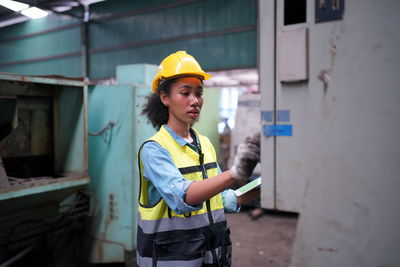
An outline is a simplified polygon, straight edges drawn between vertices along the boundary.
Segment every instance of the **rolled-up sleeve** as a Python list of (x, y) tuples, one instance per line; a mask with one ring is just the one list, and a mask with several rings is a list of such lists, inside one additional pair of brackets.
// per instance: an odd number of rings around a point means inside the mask
[(240, 206), (237, 205), (237, 197), (233, 190), (231, 189), (227, 189), (221, 193), (222, 195), (222, 196), (224, 207), (225, 212), (230, 213), (236, 213), (240, 211)]
[[(233, 190), (232, 189), (228, 189), (221, 192), (223, 204), (224, 206), (224, 211), (227, 213), (236, 213), (240, 211), (240, 206), (238, 206), (237, 201), (237, 197)], [(218, 172), (220, 174), (222, 172), (218, 163), (217, 162)]]
[(184, 178), (177, 167), (173, 163), (170, 153), (156, 142), (148, 142), (143, 147), (141, 151), (141, 158), (143, 166), (143, 170), (144, 178), (150, 181), (156, 190), (150, 187), (149, 191), (151, 200), (163, 198), (171, 210), (172, 210), (178, 214), (182, 214), (198, 210), (202, 208), (202, 204), (194, 206), (187, 205), (184, 200), (186, 192), (189, 186), (194, 181), (189, 181)]

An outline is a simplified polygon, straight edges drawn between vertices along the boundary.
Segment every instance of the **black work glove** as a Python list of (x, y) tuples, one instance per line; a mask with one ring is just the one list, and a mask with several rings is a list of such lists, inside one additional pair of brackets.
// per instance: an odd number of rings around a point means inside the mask
[(243, 142), (238, 145), (237, 151), (231, 171), (233, 177), (237, 180), (239, 184), (244, 184), (251, 175), (258, 162), (260, 161), (260, 131), (251, 135), (247, 136)]

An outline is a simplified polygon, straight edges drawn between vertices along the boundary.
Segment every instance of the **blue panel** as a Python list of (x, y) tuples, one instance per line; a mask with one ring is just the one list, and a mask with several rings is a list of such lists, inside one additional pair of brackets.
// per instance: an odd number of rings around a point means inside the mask
[(292, 136), (292, 125), (283, 125), (281, 124), (277, 125), (273, 124), (275, 125), (265, 125), (263, 128), (264, 137), (265, 136)]
[(278, 116), (276, 118), (277, 122), (289, 122), (290, 120), (290, 111), (288, 110), (278, 110), (276, 115)]
[(262, 111), (261, 114), (261, 116), (264, 121), (271, 122), (273, 121), (273, 111)]

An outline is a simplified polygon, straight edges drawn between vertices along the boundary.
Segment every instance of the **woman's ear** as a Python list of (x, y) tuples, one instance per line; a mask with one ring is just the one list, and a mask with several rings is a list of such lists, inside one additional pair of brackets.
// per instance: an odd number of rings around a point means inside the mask
[(169, 99), (168, 95), (164, 92), (160, 92), (160, 98), (161, 102), (165, 105), (164, 106), (168, 107), (169, 105)]

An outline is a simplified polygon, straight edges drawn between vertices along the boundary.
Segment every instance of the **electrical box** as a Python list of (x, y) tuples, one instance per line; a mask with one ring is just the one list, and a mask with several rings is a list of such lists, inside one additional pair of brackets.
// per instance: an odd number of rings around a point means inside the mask
[(307, 28), (303, 27), (289, 30), (283, 30), (278, 33), (278, 53), (279, 75), (279, 80), (282, 82), (294, 82), (306, 80), (308, 79), (308, 51), (307, 32)]
[(343, 0), (316, 0), (315, 3), (315, 23), (334, 21), (343, 19), (345, 5), (345, 1)]

